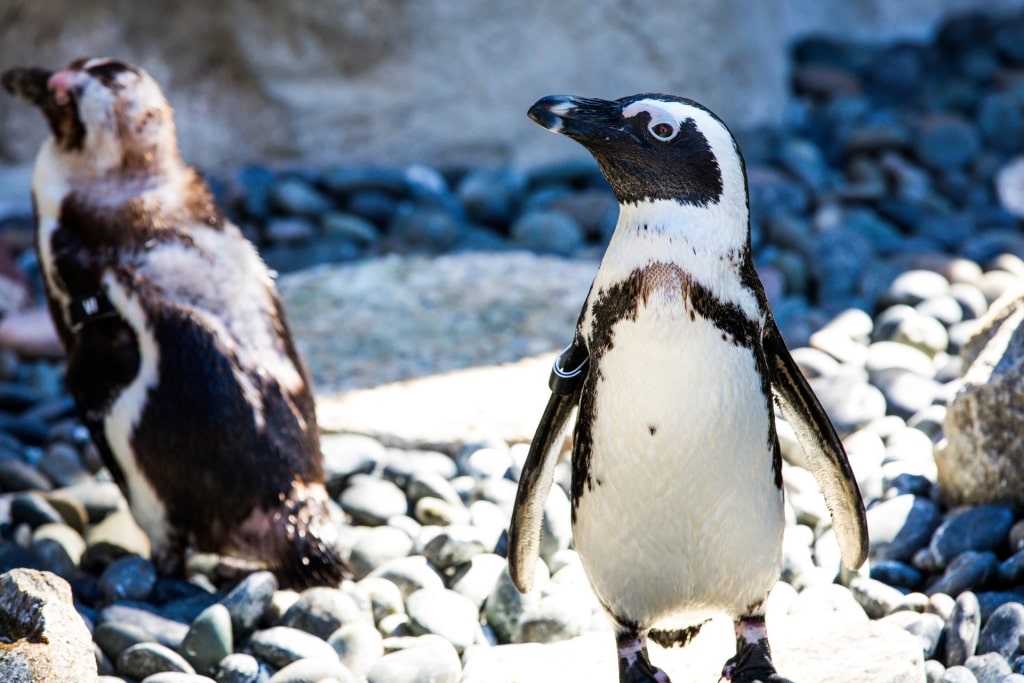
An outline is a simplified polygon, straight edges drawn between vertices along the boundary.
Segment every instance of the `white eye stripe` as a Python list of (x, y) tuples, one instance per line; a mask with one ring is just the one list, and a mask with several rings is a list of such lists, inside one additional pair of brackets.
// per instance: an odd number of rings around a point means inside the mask
[(676, 116), (667, 109), (658, 106), (651, 100), (643, 100), (633, 103), (625, 108), (622, 113), (624, 118), (631, 118), (645, 112), (650, 118), (647, 127), (652, 136), (661, 141), (666, 142), (674, 138), (679, 133), (679, 124)]

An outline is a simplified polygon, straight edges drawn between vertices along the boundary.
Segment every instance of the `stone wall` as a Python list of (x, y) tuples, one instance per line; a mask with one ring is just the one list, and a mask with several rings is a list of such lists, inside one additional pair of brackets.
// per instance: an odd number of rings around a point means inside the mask
[[(163, 83), (177, 111), (186, 159), (209, 169), (226, 169), (251, 160), (401, 164), (535, 162), (583, 153), (532, 125), (523, 114), (537, 97), (562, 92), (612, 98), (643, 91), (662, 91), (694, 97), (716, 110), (735, 127), (780, 119), (785, 95), (787, 43), (794, 37), (820, 31), (865, 39), (924, 36), (946, 13), (984, 8), (995, 12), (1020, 7), (1020, 0), (686, 0), (591, 0), (491, 2), (452, 0), (329, 0), (282, 2), (275, 0), (223, 0), (201, 3), (158, 3), (127, 0), (6, 0), (0, 3), (0, 68), (24, 65), (60, 66), (81, 55), (113, 55), (141, 64)], [(37, 114), (0, 96), (0, 164), (29, 161), (46, 131)]]

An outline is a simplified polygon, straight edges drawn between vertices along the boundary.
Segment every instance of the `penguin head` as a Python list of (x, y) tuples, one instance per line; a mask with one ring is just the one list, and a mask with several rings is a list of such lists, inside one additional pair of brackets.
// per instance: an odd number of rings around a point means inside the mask
[(585, 147), (595, 158), (621, 204), (632, 205), (663, 200), (701, 209), (724, 202), (746, 202), (746, 184), (743, 160), (733, 137), (723, 122), (709, 110), (692, 100), (663, 94), (640, 94), (616, 100), (603, 100), (560, 95), (544, 97), (533, 105), (528, 113), (531, 119), (551, 131), (568, 136)]
[(98, 176), (109, 174), (151, 173), (165, 162), (178, 160), (177, 143), (172, 111), (156, 82), (143, 69), (112, 58), (83, 58), (75, 61), (63, 69), (52, 71), (39, 68), (19, 68), (10, 70), (0, 75), (0, 84), (15, 97), (41, 109), (51, 128), (53, 150), (67, 162)]

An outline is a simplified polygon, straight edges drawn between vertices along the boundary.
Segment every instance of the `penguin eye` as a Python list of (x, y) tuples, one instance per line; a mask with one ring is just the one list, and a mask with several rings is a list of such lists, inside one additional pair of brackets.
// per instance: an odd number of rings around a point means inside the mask
[(678, 130), (674, 121), (667, 120), (663, 118), (657, 118), (651, 120), (648, 125), (648, 129), (655, 138), (663, 142), (669, 141), (677, 134)]

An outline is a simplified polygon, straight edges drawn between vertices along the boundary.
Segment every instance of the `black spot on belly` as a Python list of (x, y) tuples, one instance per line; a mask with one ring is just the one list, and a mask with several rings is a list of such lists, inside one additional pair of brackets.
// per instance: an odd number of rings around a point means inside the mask
[(648, 429), (651, 436), (655, 436), (657, 431), (657, 427), (654, 425), (648, 425)]

